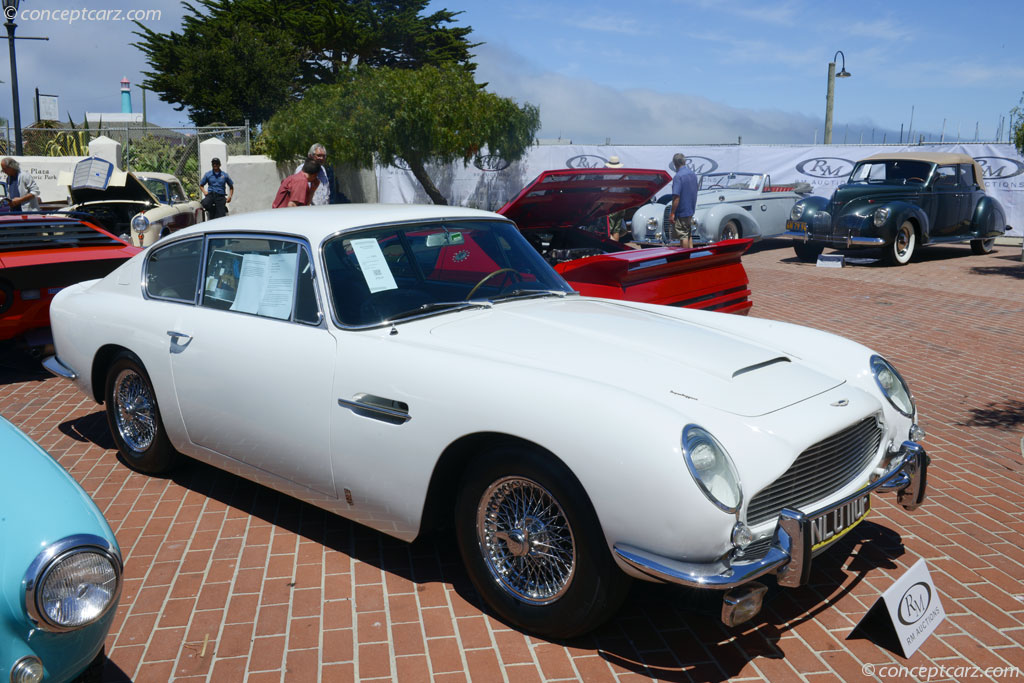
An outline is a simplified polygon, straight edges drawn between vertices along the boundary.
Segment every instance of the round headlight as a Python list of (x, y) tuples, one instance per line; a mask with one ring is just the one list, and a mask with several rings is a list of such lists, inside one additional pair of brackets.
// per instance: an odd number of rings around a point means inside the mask
[(733, 462), (725, 450), (710, 433), (697, 425), (689, 425), (683, 431), (682, 444), (684, 455), (689, 471), (704, 494), (717, 506), (725, 512), (733, 513), (739, 508), (742, 501), (740, 481)]
[(799, 220), (803, 213), (803, 207), (802, 203), (798, 202), (791, 208), (791, 220)]
[(888, 220), (890, 213), (890, 207), (881, 207), (876, 209), (873, 216), (873, 222), (876, 227), (881, 227)]
[(26, 606), (31, 616), (43, 629), (53, 631), (68, 631), (86, 626), (98, 620), (116, 603), (121, 588), (121, 561), (114, 548), (101, 537), (82, 535), (63, 539), (40, 554), (30, 567), (26, 579)]
[(133, 230), (140, 233), (144, 232), (148, 229), (150, 222), (144, 215), (139, 214), (131, 219), (131, 226)]
[(871, 357), (871, 368), (877, 384), (890, 403), (902, 414), (908, 417), (913, 417), (915, 410), (913, 398), (906, 383), (893, 366), (880, 356), (876, 355)]
[(29, 655), (18, 660), (11, 669), (10, 676), (11, 683), (38, 683), (43, 680), (44, 672), (44, 668), (42, 663), (37, 657)]

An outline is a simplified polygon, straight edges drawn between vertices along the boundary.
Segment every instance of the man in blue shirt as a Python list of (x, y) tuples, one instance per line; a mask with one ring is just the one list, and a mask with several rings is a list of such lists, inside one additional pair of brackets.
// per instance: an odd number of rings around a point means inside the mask
[[(233, 182), (226, 172), (221, 171), (221, 164), (219, 158), (212, 158), (211, 163), (212, 170), (205, 173), (200, 182), (200, 188), (204, 195), (201, 204), (206, 211), (209, 219), (213, 219), (225, 216), (227, 212), (226, 203), (230, 203), (233, 196)], [(208, 185), (208, 191), (204, 186)]]
[(685, 156), (681, 153), (676, 153), (673, 157), (672, 163), (676, 171), (672, 183), (672, 193), (673, 197), (670, 214), (672, 218), (674, 239), (679, 239), (680, 246), (684, 248), (692, 248), (693, 215), (695, 210), (697, 196), (698, 182), (696, 174), (685, 164)]

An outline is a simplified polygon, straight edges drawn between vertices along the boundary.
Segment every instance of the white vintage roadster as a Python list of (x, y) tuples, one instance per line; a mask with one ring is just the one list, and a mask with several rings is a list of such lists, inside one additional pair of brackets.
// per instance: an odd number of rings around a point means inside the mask
[[(618, 609), (631, 577), (722, 590), (724, 623), (738, 624), (759, 612), (764, 587), (755, 580), (772, 573), (783, 586), (800, 586), (813, 570), (811, 558), (865, 518), (873, 495), (892, 491), (909, 510), (924, 500), (927, 459), (910, 390), (893, 367), (869, 348), (822, 332), (767, 320), (578, 296), (507, 220), (493, 213), (448, 207), (348, 205), (245, 214), (181, 230), (101, 279), (69, 287), (55, 297), (51, 317), (57, 353), (44, 364), (105, 406), (114, 439), (127, 464), (144, 472), (165, 472), (186, 456), (202, 460), (402, 539), (453, 522), (468, 575), (496, 615), (529, 632), (563, 638), (591, 629)], [(685, 349), (704, 349), (695, 363)]]

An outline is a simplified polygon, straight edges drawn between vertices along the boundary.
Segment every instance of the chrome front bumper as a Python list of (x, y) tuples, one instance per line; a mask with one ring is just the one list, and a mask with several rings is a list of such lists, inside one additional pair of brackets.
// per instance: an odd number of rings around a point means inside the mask
[(828, 507), (806, 513), (788, 508), (782, 510), (769, 550), (763, 558), (748, 562), (724, 560), (712, 563), (690, 563), (667, 558), (625, 545), (615, 545), (614, 550), (619, 559), (646, 575), (664, 582), (709, 589), (728, 590), (747, 583), (774, 571), (781, 586), (797, 587), (807, 582), (810, 573), (812, 554), (812, 522), (868, 494), (896, 492), (898, 503), (909, 511), (917, 508), (926, 498), (928, 456), (921, 445), (909, 440), (904, 442), (897, 457), (899, 464), (873, 483)]
[(59, 377), (73, 381), (78, 378), (78, 374), (73, 369), (63, 364), (56, 355), (45, 358), (42, 362), (43, 367), (52, 374)]
[(876, 247), (883, 246), (887, 243), (884, 239), (876, 237), (865, 237), (854, 235), (836, 235), (816, 234), (799, 231), (787, 231), (782, 233), (782, 237), (792, 238), (804, 242), (812, 241), (839, 246), (844, 246), (848, 248), (860, 246), (865, 247)]

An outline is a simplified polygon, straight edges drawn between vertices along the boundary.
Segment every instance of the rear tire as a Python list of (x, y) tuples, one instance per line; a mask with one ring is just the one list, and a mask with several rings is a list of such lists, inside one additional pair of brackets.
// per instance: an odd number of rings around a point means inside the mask
[(147, 474), (161, 474), (171, 470), (180, 463), (182, 457), (173, 447), (167, 438), (152, 384), (139, 358), (130, 352), (124, 351), (115, 357), (107, 372), (105, 392), (106, 413), (113, 438), (124, 461), (131, 468)]
[(805, 243), (798, 242), (794, 244), (794, 248), (796, 255), (801, 261), (808, 262), (816, 262), (824, 248), (823, 244), (811, 242)]
[(885, 248), (885, 255), (884, 260), (887, 264), (899, 266), (907, 264), (913, 256), (916, 245), (916, 236), (914, 225), (909, 221), (904, 221), (897, 230), (892, 243)]
[(741, 231), (736, 221), (730, 220), (722, 227), (719, 238), (721, 241), (741, 238)]
[(456, 507), (456, 535), (467, 573), (482, 598), (500, 618), (526, 631), (548, 638), (569, 638), (592, 630), (612, 615), (625, 599), (631, 581), (614, 562), (589, 499), (571, 472), (551, 456), (520, 446), (508, 445), (492, 449), (470, 464), (462, 479)]
[(972, 252), (977, 255), (984, 255), (992, 252), (995, 242), (995, 238), (988, 238), (986, 239), (972, 240), (970, 243)]

